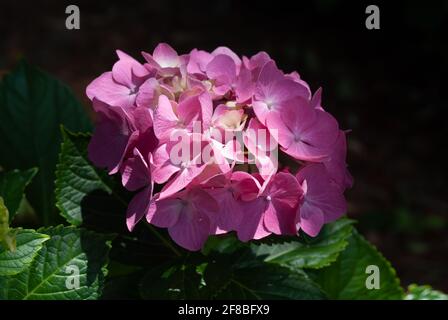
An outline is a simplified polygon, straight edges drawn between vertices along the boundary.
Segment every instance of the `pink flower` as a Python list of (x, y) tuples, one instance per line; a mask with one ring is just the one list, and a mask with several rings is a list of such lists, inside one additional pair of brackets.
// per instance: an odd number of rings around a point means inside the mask
[(154, 50), (152, 55), (143, 51), (142, 54), (147, 62), (148, 63), (144, 65), (150, 70), (154, 70), (161, 75), (166, 76), (171, 76), (177, 74), (182, 61), (182, 59), (172, 47), (165, 43), (160, 43)]
[(214, 59), (213, 55), (205, 51), (201, 50), (194, 49), (190, 52), (189, 59), (187, 66), (187, 72), (192, 75), (199, 76), (200, 76), (201, 81), (202, 80), (206, 79), (205, 75), (206, 73), (206, 68), (209, 63)]
[(276, 173), (278, 168), (278, 155), (277, 153), (278, 149), (276, 141), (277, 134), (277, 130), (272, 130), (273, 136), (268, 129), (255, 118), (252, 118), (249, 123), (244, 135), (244, 144), (254, 158), (257, 167), (261, 176), (265, 179), (269, 179), (269, 177)]
[(139, 90), (140, 86), (144, 83), (149, 73), (140, 63), (131, 57), (120, 51), (116, 51), (119, 57), (119, 61), (115, 63), (111, 72), (106, 72), (92, 82), (87, 88), (86, 92), (88, 97), (92, 100), (95, 98), (109, 105), (126, 108), (134, 106), (137, 98), (140, 93)]
[(306, 87), (295, 81), (285, 77), (282, 72), (278, 69), (273, 61), (269, 61), (262, 68), (255, 86), (253, 106), (254, 112), (261, 123), (265, 124), (267, 115), (278, 112), (284, 102), (296, 97), (309, 98), (309, 93)]
[(159, 103), (157, 108), (154, 113), (154, 130), (155, 134), (160, 141), (165, 142), (169, 141), (172, 134), (177, 130), (181, 130), (189, 133), (193, 132), (193, 124), (201, 119), (201, 104), (199, 98), (196, 96), (188, 98), (183, 101), (178, 105), (176, 102), (168, 100), (167, 96), (161, 95), (159, 98)]
[[(199, 136), (195, 135), (187, 138), (186, 142), (171, 141), (158, 147), (153, 154), (152, 169), (152, 174), (155, 182), (159, 184), (167, 183), (159, 194), (161, 199), (172, 195), (186, 187), (203, 171), (208, 162), (203, 162), (203, 156), (202, 151), (207, 143)], [(199, 144), (201, 147), (195, 147), (195, 144)]]
[(171, 237), (176, 243), (185, 248), (192, 251), (196, 251), (201, 249), (210, 234), (210, 231), (215, 227), (213, 221), (218, 209), (218, 205), (213, 197), (203, 190), (199, 188), (192, 188), (176, 194), (169, 198), (160, 199), (154, 199), (150, 204), (146, 217), (148, 222), (158, 227), (167, 228)]
[(342, 216), (347, 211), (346, 202), (341, 189), (330, 178), (323, 164), (310, 164), (301, 169), (297, 174), (296, 178), (301, 185), (303, 190), (303, 198), (297, 213), (296, 218), (297, 228), (301, 229), (310, 236), (316, 236), (324, 224), (335, 220)]
[(263, 187), (261, 187), (257, 199), (244, 203), (244, 214), (240, 224), (237, 230), (238, 238), (242, 241), (247, 241), (253, 239), (259, 239), (267, 236), (272, 233), (279, 234), (292, 234), (296, 233), (295, 218), (297, 206), (303, 192), (295, 177), (289, 173), (279, 172), (269, 180), (265, 181)]
[(126, 160), (121, 171), (123, 184), (128, 190), (133, 191), (140, 190), (133, 198), (129, 204), (126, 217), (126, 223), (129, 231), (132, 231), (135, 226), (145, 215), (149, 207), (149, 202), (152, 197), (153, 182), (151, 177), (150, 169), (148, 165), (148, 161), (146, 161), (138, 149), (134, 149), (134, 157), (130, 158)]
[(254, 86), (251, 72), (246, 68), (241, 66), (241, 61), (233, 58), (231, 54), (218, 54), (206, 65), (206, 76), (213, 82), (212, 91), (219, 97), (223, 96), (231, 91), (235, 96), (236, 102), (242, 103), (251, 98)]
[(329, 175), (334, 182), (343, 190), (347, 188), (351, 188), (353, 184), (353, 178), (347, 168), (346, 159), (347, 150), (346, 139), (346, 135), (344, 131), (340, 131), (333, 151), (329, 156), (323, 163)]
[[(189, 54), (180, 55), (166, 43), (160, 43), (151, 54), (142, 52), (146, 61), (144, 65), (121, 51), (117, 51), (119, 59), (110, 70), (91, 82), (86, 91), (96, 114), (96, 129), (88, 147), (89, 157), (96, 166), (106, 168), (110, 174), (120, 174), (123, 187), (135, 193), (127, 209), (126, 224), (130, 231), (146, 215), (148, 222), (167, 229), (173, 240), (188, 250), (199, 250), (209, 235), (235, 231), (242, 241), (262, 238), (271, 234), (282, 235), (296, 234), (299, 229), (312, 236), (316, 235), (324, 224), (336, 219), (346, 211), (346, 205), (343, 193), (354, 182), (347, 169), (346, 157), (347, 149), (345, 132), (339, 129), (338, 122), (322, 107), (322, 92), (320, 88), (312, 95), (308, 85), (297, 72), (283, 73), (267, 53), (261, 52), (249, 58), (241, 58), (228, 48), (220, 47), (210, 52), (194, 49)], [(159, 191), (153, 196), (154, 183)], [(289, 172), (297, 172), (296, 178)]]
[(96, 166), (108, 169), (110, 175), (118, 172), (126, 154), (130, 152), (137, 141), (138, 137), (138, 131), (136, 131), (131, 119), (120, 107), (112, 107), (94, 98), (93, 103), (94, 109), (97, 114), (96, 126), (94, 134), (89, 144), (88, 149), (89, 158)]
[(314, 161), (321, 161), (327, 157), (333, 152), (339, 132), (337, 121), (328, 113), (319, 109), (314, 109), (306, 99), (297, 97), (282, 104), (280, 113), (270, 113), (267, 118), (267, 127), (277, 129), (278, 131), (278, 141), (284, 152), (299, 160)]
[(229, 172), (225, 174), (219, 174), (212, 177), (201, 186), (206, 189), (210, 195), (214, 197), (219, 205), (215, 219), (216, 229), (215, 233), (218, 234), (236, 230), (239, 226), (244, 213), (244, 201), (247, 201), (256, 197), (259, 190), (259, 186), (254, 178), (248, 173), (241, 171), (237, 171), (235, 172)]

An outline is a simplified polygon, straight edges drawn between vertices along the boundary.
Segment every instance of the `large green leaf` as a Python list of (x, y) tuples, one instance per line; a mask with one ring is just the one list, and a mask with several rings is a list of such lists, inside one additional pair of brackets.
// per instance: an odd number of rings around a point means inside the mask
[(421, 286), (415, 285), (417, 284), (413, 284), (408, 287), (408, 291), (404, 298), (406, 300), (448, 300), (448, 295), (441, 292), (437, 290), (432, 289), (431, 286), (425, 285)]
[(280, 299), (284, 300), (297, 299), (305, 300), (312, 299), (325, 299), (326, 295), (304, 272), (298, 269), (294, 270), (278, 265), (271, 264), (260, 260), (256, 257), (248, 250), (243, 250), (230, 255), (221, 254), (211, 260), (211, 261), (205, 269), (204, 276), (207, 291), (210, 297), (216, 299)]
[(336, 260), (339, 254), (348, 244), (347, 239), (353, 231), (352, 222), (354, 221), (344, 218), (326, 225), (317, 237), (311, 238), (302, 235), (300, 239), (296, 237), (288, 241), (281, 243), (265, 244), (252, 244), (251, 247), (254, 254), (263, 258), (267, 262), (275, 263), (294, 268), (320, 268), (328, 265)]
[(72, 131), (88, 131), (91, 126), (86, 114), (81, 106), (67, 87), (45, 73), (34, 67), (22, 61), (13, 72), (5, 76), (0, 84), (0, 151), (0, 165), (9, 170), (14, 168), (23, 169), (38, 167), (39, 171), (27, 192), (28, 198), (45, 225), (49, 225), (56, 216), (56, 212), (54, 204), (54, 175), (61, 138), (59, 127), (61, 123)]
[[(110, 249), (110, 237), (73, 227), (56, 226), (38, 231), (50, 235), (50, 240), (46, 241), (29, 268), (16, 275), (7, 277), (0, 277), (0, 299), (42, 299), (46, 300), (55, 299), (97, 299), (101, 293), (107, 271), (108, 253)], [(79, 276), (79, 287), (76, 286), (76, 276)]]
[[(311, 270), (308, 272), (315, 281), (319, 283), (324, 291), (333, 299), (401, 299), (403, 295), (403, 291), (401, 287), (395, 271), (387, 260), (369, 243), (360, 235), (355, 230), (348, 240), (349, 244), (339, 256), (337, 260), (328, 267), (317, 270)], [(372, 266), (379, 271), (379, 289), (367, 287), (366, 283), (371, 284), (370, 280), (374, 273), (369, 266)]]
[(14, 251), (11, 251), (1, 245), (0, 246), (0, 276), (14, 275), (21, 272), (30, 265), (38, 252), (42, 247), (44, 242), (48, 240), (50, 236), (36, 232), (33, 230), (25, 230), (19, 229), (15, 235), (16, 247)]
[(14, 170), (6, 172), (0, 172), (0, 196), (3, 197), (5, 203), (9, 211), (10, 217), (8, 218), (12, 221), (14, 216), (19, 208), (19, 206), (24, 194), (25, 188), (31, 181), (37, 172), (37, 168), (32, 168), (25, 171)]
[(93, 167), (87, 157), (87, 147), (89, 140), (89, 136), (84, 134), (74, 134), (62, 128), (63, 141), (56, 173), (56, 206), (61, 210), (61, 215), (67, 219), (67, 221), (74, 225), (81, 225), (83, 220), (81, 203), (86, 196), (97, 190), (105, 191), (108, 195), (112, 193), (112, 182), (105, 172), (97, 169)]

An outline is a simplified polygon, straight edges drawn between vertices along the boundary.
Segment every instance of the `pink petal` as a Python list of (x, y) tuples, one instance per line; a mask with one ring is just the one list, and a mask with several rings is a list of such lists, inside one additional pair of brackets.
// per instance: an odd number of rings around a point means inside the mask
[(124, 157), (133, 146), (138, 138), (138, 132), (132, 130), (131, 125), (122, 109), (115, 107), (110, 107), (98, 100), (94, 99), (94, 105), (98, 114), (95, 131), (90, 141), (88, 148), (89, 159), (99, 167), (106, 167), (111, 175), (116, 173), (120, 167)]
[(158, 139), (164, 141), (168, 140), (174, 128), (178, 127), (178, 122), (179, 120), (176, 114), (174, 113), (172, 103), (166, 96), (162, 95), (159, 98), (158, 106), (154, 112), (154, 132)]
[(187, 72), (191, 74), (204, 74), (206, 69), (207, 64), (213, 59), (213, 56), (209, 53), (205, 51), (194, 49), (193, 49), (190, 54), (190, 59), (187, 65)]
[[(343, 192), (340, 187), (333, 182), (327, 172), (323, 164), (310, 164), (301, 169), (297, 174), (297, 181), (302, 184), (306, 180), (307, 190), (304, 196), (304, 203), (306, 203), (308, 208), (318, 208), (324, 216), (324, 222), (328, 222), (333, 221), (340, 217), (346, 213), (347, 207)], [(307, 215), (312, 211), (306, 211)]]
[(324, 216), (321, 210), (317, 207), (311, 205), (305, 202), (300, 208), (299, 212), (300, 214), (299, 227), (307, 234), (313, 237), (317, 236), (321, 229), (324, 223)]
[(293, 234), (296, 232), (294, 219), (297, 206), (303, 192), (296, 178), (289, 173), (279, 172), (269, 181), (263, 193), (263, 195), (268, 203), (265, 214), (264, 221), (266, 229), (276, 234)]
[(225, 55), (231, 58), (233, 61), (238, 70), (242, 63), (241, 59), (239, 58), (237, 54), (236, 54), (230, 49), (226, 47), (217, 47), (212, 53), (212, 55), (216, 56), (219, 55)]
[(229, 56), (220, 54), (214, 57), (211, 61), (206, 68), (206, 72), (207, 76), (211, 79), (216, 79), (219, 84), (232, 84), (236, 77), (236, 66), (233, 60)]
[(249, 202), (242, 202), (243, 210), (243, 215), (240, 224), (237, 228), (237, 233), (238, 237), (241, 241), (246, 242), (253, 239), (260, 239), (266, 237), (272, 233), (266, 229), (263, 222), (263, 216), (266, 209), (266, 200), (259, 198)]
[(234, 171), (231, 176), (232, 184), (234, 189), (235, 197), (244, 201), (251, 201), (257, 198), (261, 187), (257, 179), (256, 179), (250, 174), (246, 172), (240, 171)]
[(272, 60), (268, 60), (263, 66), (258, 77), (257, 81), (257, 85), (261, 87), (267, 87), (269, 86), (273, 83), (283, 79), (284, 78), (283, 74), (277, 67), (274, 61)]
[(151, 108), (158, 103), (157, 102), (158, 93), (157, 90), (159, 86), (159, 85), (158, 81), (154, 78), (148, 78), (139, 88), (139, 90), (137, 96), (136, 102), (137, 106), (149, 108)]
[(163, 144), (154, 151), (152, 161), (152, 176), (155, 182), (159, 184), (165, 183), (172, 175), (179, 171), (180, 171), (180, 167), (175, 165), (171, 162), (170, 156), (167, 144)]
[(165, 43), (160, 43), (155, 49), (153, 53), (153, 59), (163, 68), (173, 68), (178, 66), (180, 62), (179, 57), (177, 53), (172, 47)]
[(216, 200), (219, 204), (219, 210), (217, 214), (216, 213), (215, 223), (221, 231), (231, 231), (236, 229), (240, 223), (243, 213), (241, 205), (241, 201), (237, 201), (234, 197), (232, 191), (227, 188), (216, 188), (208, 190), (208, 191)]
[(130, 61), (132, 69), (132, 73), (139, 78), (143, 78), (147, 76), (148, 76), (148, 70), (140, 63), (135, 59), (129, 55), (120, 50), (116, 50), (117, 56), (118, 56), (120, 60), (126, 60)]
[(148, 186), (134, 196), (128, 206), (126, 216), (126, 223), (129, 231), (132, 231), (137, 223), (146, 215), (148, 211), (151, 198), (152, 188)]
[(122, 59), (117, 62), (114, 65), (112, 69), (112, 73), (114, 81), (131, 89), (135, 87), (133, 80), (132, 66), (133, 66), (132, 60), (128, 59)]
[(289, 207), (284, 206), (280, 203), (276, 204), (272, 200), (267, 207), (264, 213), (264, 220), (263, 220), (265, 228), (271, 232), (278, 235), (292, 235), (296, 233), (295, 218), (295, 210)]
[(204, 170), (205, 166), (203, 163), (198, 165), (194, 164), (190, 164), (187, 168), (182, 169), (165, 185), (160, 193), (160, 199), (165, 198), (170, 196), (181, 190), (190, 184), (193, 180), (196, 177)]
[(87, 96), (92, 100), (95, 98), (108, 104), (112, 106), (127, 108), (133, 106), (135, 99), (135, 94), (130, 94), (131, 92), (129, 88), (114, 81), (112, 76), (112, 72), (106, 72), (101, 75), (88, 85), (86, 92)]
[(191, 207), (186, 206), (179, 215), (178, 220), (174, 226), (169, 227), (168, 231), (172, 239), (179, 245), (191, 251), (196, 251), (202, 248), (209, 235), (210, 223), (209, 219), (206, 215), (202, 214)]
[(205, 91), (205, 92), (200, 95), (199, 98), (200, 103), (201, 107), (201, 114), (203, 125), (203, 131), (207, 130), (210, 126), (213, 112), (213, 104), (212, 99), (209, 93)]
[(151, 183), (150, 171), (148, 166), (146, 162), (141, 154), (138, 149), (134, 149), (134, 157), (127, 159), (123, 164), (121, 170), (122, 183), (125, 188), (131, 191), (135, 191)]
[(202, 110), (200, 101), (198, 96), (194, 96), (186, 99), (179, 103), (177, 110), (178, 116), (183, 126), (187, 128), (187, 130), (191, 132), (193, 129), (193, 123), (196, 121), (200, 121)]
[(323, 111), (323, 109), (321, 105), (322, 93), (322, 88), (319, 88), (315, 93), (312, 98), (311, 101), (311, 106), (317, 109), (319, 109)]
[(237, 97), (237, 101), (238, 103), (242, 103), (248, 100), (252, 97), (255, 85), (253, 81), (252, 80), (252, 75), (250, 70), (244, 67), (241, 69), (236, 82), (235, 85), (235, 92)]
[(346, 141), (346, 137), (345, 132), (341, 131), (340, 132), (333, 151), (328, 158), (323, 164), (324, 164), (330, 176), (335, 183), (342, 189), (348, 188), (352, 187), (353, 183), (353, 178), (350, 174), (347, 169), (346, 158), (347, 148)]
[(153, 199), (151, 202), (148, 209), (146, 217), (148, 223), (152, 224), (158, 227), (167, 228), (174, 226), (177, 222), (181, 214), (184, 207), (182, 200), (174, 198), (170, 199), (161, 199), (163, 200)]

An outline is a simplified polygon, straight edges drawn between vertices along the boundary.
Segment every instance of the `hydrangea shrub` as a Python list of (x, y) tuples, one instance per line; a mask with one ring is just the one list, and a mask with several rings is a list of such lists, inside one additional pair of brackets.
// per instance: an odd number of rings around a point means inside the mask
[[(144, 53), (140, 62), (120, 51), (111, 71), (103, 73), (88, 86), (87, 91), (95, 112), (95, 128), (92, 135), (86, 113), (68, 88), (44, 72), (24, 62), (0, 80), (0, 256), (0, 299), (370, 299), (446, 299), (446, 295), (427, 286), (412, 285), (405, 296), (394, 270), (386, 259), (356, 231), (351, 220), (341, 216), (347, 211), (343, 192), (353, 184), (346, 163), (346, 134), (322, 105), (320, 88), (313, 93), (296, 72), (285, 74), (266, 53), (240, 58), (228, 48), (221, 47), (210, 53), (196, 49), (185, 55), (179, 55), (167, 44), (159, 44), (152, 54)], [(368, 287), (370, 266), (378, 266), (381, 282), (378, 289)]]

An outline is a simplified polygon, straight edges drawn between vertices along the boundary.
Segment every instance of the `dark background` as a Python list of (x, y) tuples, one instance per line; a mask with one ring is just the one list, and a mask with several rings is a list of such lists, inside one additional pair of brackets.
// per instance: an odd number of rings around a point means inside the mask
[[(323, 86), (323, 104), (339, 121), (342, 128), (350, 129), (348, 162), (355, 181), (353, 189), (347, 192), (349, 207), (348, 216), (359, 220), (358, 227), (392, 262), (404, 285), (414, 282), (430, 285), (448, 292), (448, 209), (446, 139), (448, 135), (448, 124), (443, 112), (448, 107), (443, 78), (447, 73), (447, 45), (448, 1), (410, 1), (395, 3), (324, 0), (303, 2), (299, 1), (185, 1), (163, 0), (137, 1), (71, 1), (81, 8), (81, 30), (65, 30), (65, 3), (60, 1), (0, 1), (0, 73), (9, 70), (23, 57), (67, 83), (79, 98), (89, 108), (84, 92), (86, 85), (101, 73), (110, 69), (116, 58), (113, 50), (120, 49), (139, 58), (140, 50), (151, 51), (160, 42), (168, 42), (180, 53), (186, 53), (195, 47), (211, 51), (219, 45), (226, 45), (240, 55), (251, 55), (263, 50), (269, 53), (286, 73), (296, 69), (314, 90)], [(365, 29), (365, 8), (370, 3), (380, 7), (381, 30)]]

